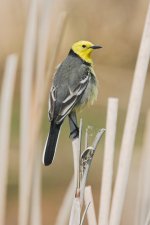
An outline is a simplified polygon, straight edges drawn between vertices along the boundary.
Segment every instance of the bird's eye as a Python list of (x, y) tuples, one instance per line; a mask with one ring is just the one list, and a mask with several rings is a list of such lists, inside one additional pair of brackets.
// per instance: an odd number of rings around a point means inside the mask
[(83, 48), (86, 48), (86, 45), (82, 45)]

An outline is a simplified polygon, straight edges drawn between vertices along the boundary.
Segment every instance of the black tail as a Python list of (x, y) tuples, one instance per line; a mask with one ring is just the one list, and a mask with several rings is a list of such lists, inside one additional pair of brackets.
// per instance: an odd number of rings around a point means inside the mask
[(56, 151), (58, 138), (59, 138), (59, 134), (61, 125), (62, 124), (58, 125), (54, 122), (52, 120), (51, 124), (50, 131), (49, 133), (46, 141), (44, 150), (43, 155), (43, 164), (46, 166), (50, 165), (52, 162)]

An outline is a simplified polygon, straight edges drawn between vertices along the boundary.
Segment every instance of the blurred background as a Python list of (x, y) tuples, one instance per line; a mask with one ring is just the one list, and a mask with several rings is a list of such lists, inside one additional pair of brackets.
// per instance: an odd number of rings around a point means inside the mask
[[(88, 125), (92, 126), (91, 133), (91, 141), (99, 128), (105, 127), (106, 119), (107, 101), (108, 97), (115, 97), (119, 98), (119, 107), (118, 122), (116, 142), (115, 169), (117, 165), (118, 152), (120, 145), (126, 112), (130, 93), (137, 56), (149, 0), (136, 0), (132, 1), (126, 0), (113, 0), (109, 1), (87, 0), (60, 0), (52, 1), (49, 7), (50, 20), (49, 25), (50, 33), (48, 43), (47, 69), (50, 60), (52, 49), (56, 47), (54, 44), (54, 35), (60, 12), (64, 11), (68, 12), (66, 25), (63, 37), (58, 54), (56, 65), (66, 57), (73, 42), (80, 40), (88, 40), (96, 44), (100, 44), (103, 48), (93, 53), (94, 68), (100, 85), (100, 93), (97, 101), (93, 107), (88, 107), (78, 115), (78, 119), (83, 118), (83, 133)], [(17, 80), (15, 88), (15, 95), (13, 103), (11, 138), (11, 145), (9, 159), (9, 167), (7, 213), (6, 225), (14, 225), (17, 223), (18, 205), (18, 190), (19, 156), (20, 102), (20, 91), (22, 60), (23, 48), (30, 0), (0, 0), (0, 87), (1, 87), (6, 58), (11, 53), (17, 53), (19, 56), (19, 66), (17, 72)], [(55, 162), (49, 167), (42, 166), (42, 219), (44, 225), (54, 224), (59, 208), (68, 185), (73, 173), (73, 163), (71, 143), (69, 139), (69, 132), (68, 121), (67, 118), (62, 129), (58, 146)], [(150, 77), (148, 73), (142, 104), (142, 107), (137, 134), (131, 172), (130, 175), (127, 196), (123, 214), (122, 224), (132, 224), (133, 221), (132, 214), (133, 207), (135, 203), (135, 192), (137, 185), (137, 169), (139, 165), (140, 149), (142, 144), (146, 113), (150, 106)], [(104, 142), (104, 137), (96, 153), (89, 177), (88, 183), (92, 185), (96, 211), (98, 208), (102, 165)], [(47, 115), (47, 105), (45, 105), (42, 127), (40, 132), (42, 147), (46, 138), (49, 126)], [(48, 0), (39, 0), (39, 14), (42, 13), (43, 6), (47, 4)]]

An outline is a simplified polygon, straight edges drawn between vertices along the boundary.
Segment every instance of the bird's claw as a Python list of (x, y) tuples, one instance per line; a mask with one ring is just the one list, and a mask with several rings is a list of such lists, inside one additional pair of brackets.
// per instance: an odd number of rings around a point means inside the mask
[(77, 138), (78, 136), (79, 138), (79, 129), (76, 125), (76, 128), (72, 131), (70, 133), (69, 137), (73, 139)]

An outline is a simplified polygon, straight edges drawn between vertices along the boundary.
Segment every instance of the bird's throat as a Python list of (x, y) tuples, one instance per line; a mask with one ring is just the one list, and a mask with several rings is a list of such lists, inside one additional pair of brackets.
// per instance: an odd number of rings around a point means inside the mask
[(91, 56), (91, 52), (86, 53), (88, 52), (84, 53), (86, 52), (78, 52), (71, 49), (69, 53), (71, 55), (73, 55), (82, 59), (82, 60), (90, 65), (94, 64), (93, 63)]
[(88, 53), (88, 54), (85, 52), (79, 52), (78, 54), (80, 57), (82, 59), (86, 62), (92, 64), (93, 64), (92, 58), (91, 57), (91, 53)]

